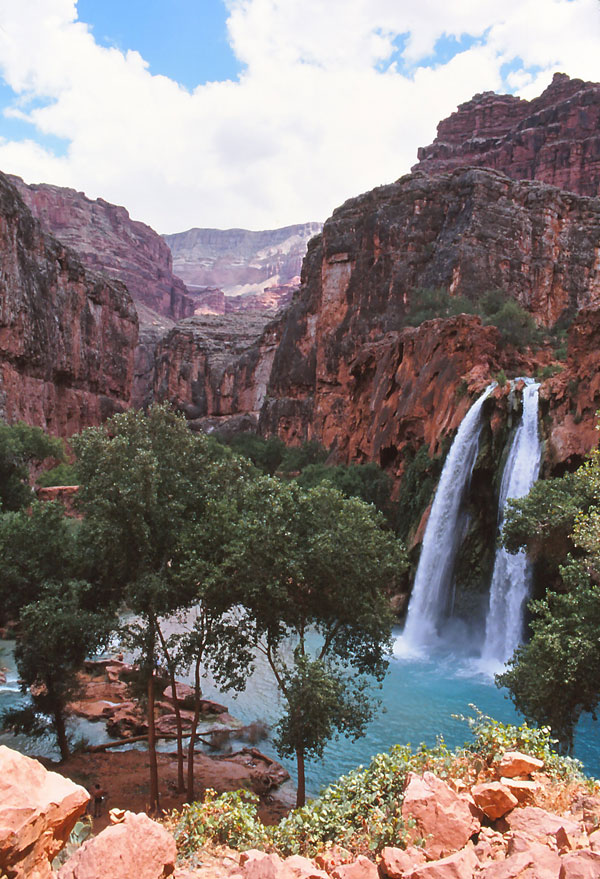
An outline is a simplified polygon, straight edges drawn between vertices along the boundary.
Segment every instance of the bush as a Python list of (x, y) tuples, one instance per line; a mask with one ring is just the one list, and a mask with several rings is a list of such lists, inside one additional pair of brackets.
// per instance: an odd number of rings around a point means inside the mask
[(72, 464), (62, 463), (57, 466), (41, 473), (37, 480), (37, 484), (41, 487), (61, 486), (70, 485), (78, 485), (79, 479), (76, 466)]
[(519, 348), (523, 348), (539, 344), (543, 337), (531, 314), (524, 309), (514, 300), (506, 300), (498, 310), (485, 318), (484, 323), (488, 325), (493, 325), (497, 327), (504, 342)]
[(474, 304), (464, 297), (453, 297), (448, 291), (441, 288), (418, 288), (411, 293), (410, 305), (403, 322), (405, 326), (417, 327), (426, 320), (441, 317), (445, 318), (464, 313), (470, 314), (477, 313)]
[(226, 844), (240, 851), (269, 844), (268, 829), (258, 820), (257, 809), (259, 798), (256, 794), (246, 791), (227, 792), (219, 795), (212, 789), (206, 789), (204, 801), (184, 805), (181, 812), (173, 811), (168, 822), (169, 828), (175, 837), (180, 855), (186, 858), (194, 857), (198, 850), (209, 843)]

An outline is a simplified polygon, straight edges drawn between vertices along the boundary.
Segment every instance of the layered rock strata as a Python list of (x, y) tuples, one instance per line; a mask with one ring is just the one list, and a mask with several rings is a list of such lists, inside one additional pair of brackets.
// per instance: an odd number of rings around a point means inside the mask
[(20, 419), (58, 435), (67, 436), (91, 424), (98, 424), (108, 416), (127, 407), (130, 402), (134, 355), (138, 332), (138, 320), (131, 297), (123, 285), (87, 271), (72, 251), (44, 232), (6, 177), (0, 174), (0, 416), (11, 422)]
[(537, 99), (526, 101), (512, 95), (498, 95), (490, 91), (476, 95), (438, 125), (437, 136), (432, 144), (418, 151), (419, 163), (413, 169), (435, 174), (466, 165), (477, 165), (496, 169), (515, 179), (537, 179), (580, 194), (593, 196), (600, 195), (600, 84), (570, 78), (558, 72), (549, 87)]
[(161, 237), (146, 224), (132, 220), (124, 207), (113, 205), (102, 199), (91, 200), (82, 193), (74, 190), (45, 184), (27, 185), (18, 177), (10, 177), (11, 182), (17, 187), (24, 201), (46, 229), (64, 244), (74, 249), (86, 267), (122, 282), (126, 285), (134, 300), (162, 315), (178, 320), (193, 314), (194, 306), (182, 280), (174, 275), (170, 250)]
[[(169, 400), (184, 412), (193, 427), (207, 429), (218, 427), (233, 416), (237, 416), (249, 427), (255, 426), (264, 399), (278, 340), (276, 327), (268, 325), (270, 316), (262, 314), (219, 316), (196, 316), (181, 322), (157, 342), (150, 368), (153, 378), (150, 397), (155, 401)], [(149, 402), (134, 396), (134, 404)], [(143, 390), (144, 385), (141, 381), (138, 389)]]
[(500, 344), (499, 333), (472, 315), (426, 322), (416, 329), (402, 327), (415, 289), (442, 288), (475, 301), (487, 290), (499, 288), (533, 314), (538, 323), (548, 326), (582, 308), (597, 306), (600, 296), (600, 200), (581, 197), (538, 182), (516, 182), (497, 172), (469, 168), (433, 177), (418, 172), (347, 202), (326, 222), (322, 235), (311, 242), (303, 268), (303, 288), (282, 319), (268, 394), (261, 415), (261, 429), (292, 441), (313, 437), (336, 449), (339, 460), (376, 460), (398, 473), (405, 446), (427, 443), (434, 452), (443, 436), (457, 427), (468, 406), (460, 392), (480, 390), (501, 367), (509, 374), (532, 373), (532, 358)]

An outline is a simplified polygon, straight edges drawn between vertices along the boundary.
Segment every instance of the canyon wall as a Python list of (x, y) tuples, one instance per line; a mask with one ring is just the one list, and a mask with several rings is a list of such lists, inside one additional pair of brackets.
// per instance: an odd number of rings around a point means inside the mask
[(261, 415), (261, 430), (295, 441), (313, 436), (335, 450), (339, 460), (376, 460), (400, 474), (406, 449), (427, 442), (434, 453), (444, 435), (458, 426), (468, 404), (459, 393), (480, 390), (500, 368), (510, 375), (531, 373), (536, 366), (531, 356), (501, 344), (498, 332), (473, 315), (427, 321), (416, 329), (402, 327), (413, 292), (418, 288), (441, 287), (476, 301), (487, 290), (499, 288), (514, 298), (543, 325), (550, 326), (563, 316), (598, 305), (600, 298), (600, 200), (581, 197), (538, 182), (516, 182), (497, 172), (468, 168), (434, 177), (418, 172), (346, 202), (326, 223), (321, 237), (312, 240), (303, 271), (303, 288), (281, 320), (280, 341), (274, 360), (270, 386)]
[[(241, 311), (276, 311), (288, 304), (293, 293), (298, 287), (300, 272), (308, 241), (321, 231), (322, 223), (304, 223), (272, 230), (254, 231), (239, 229), (220, 230), (195, 228), (184, 232), (163, 236), (172, 251), (175, 271), (184, 280), (195, 300), (195, 314), (206, 313), (226, 314)], [(218, 297), (217, 292), (223, 293), (222, 299)]]
[(44, 232), (7, 178), (0, 173), (0, 416), (11, 422), (20, 419), (66, 437), (86, 426), (98, 423), (129, 405), (135, 348), (138, 334), (138, 320), (133, 302), (124, 284), (90, 273), (71, 250)]
[(516, 179), (537, 179), (580, 194), (592, 196), (600, 195), (600, 84), (585, 82), (557, 73), (549, 87), (537, 99), (526, 101), (512, 95), (499, 95), (489, 92), (476, 95), (438, 125), (437, 136), (432, 144), (418, 151), (419, 163), (412, 169), (434, 174), (466, 165), (483, 166), (496, 169)]
[[(135, 302), (162, 315), (178, 320), (193, 314), (194, 306), (182, 280), (173, 274), (172, 258), (169, 248), (158, 234), (146, 224), (132, 220), (125, 208), (111, 204), (101, 199), (92, 200), (76, 190), (43, 184), (27, 185), (18, 177), (10, 176), (10, 180), (16, 186), (25, 202), (44, 228), (66, 245), (74, 249), (86, 267), (122, 282), (126, 285)], [(152, 317), (141, 308), (140, 316), (143, 323), (151, 322)]]

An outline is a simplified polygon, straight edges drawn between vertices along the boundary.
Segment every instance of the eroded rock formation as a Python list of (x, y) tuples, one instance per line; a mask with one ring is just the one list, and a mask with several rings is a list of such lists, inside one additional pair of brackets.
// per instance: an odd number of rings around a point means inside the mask
[(276, 352), (268, 394), (261, 415), (261, 428), (293, 441), (313, 436), (336, 450), (340, 460), (377, 460), (399, 473), (403, 448), (427, 442), (434, 451), (441, 438), (459, 425), (468, 404), (460, 400), (460, 390), (480, 390), (501, 367), (509, 374), (532, 373), (532, 358), (500, 344), (499, 334), (472, 315), (426, 322), (416, 329), (401, 327), (415, 289), (437, 286), (476, 301), (486, 290), (500, 288), (531, 312), (539, 323), (550, 326), (566, 315), (597, 304), (600, 296), (600, 200), (581, 197), (538, 182), (516, 182), (497, 172), (468, 168), (432, 177), (418, 172), (347, 202), (326, 222), (322, 236), (312, 240), (303, 271), (303, 288), (280, 322), (281, 341)]
[[(91, 200), (82, 193), (74, 190), (45, 184), (27, 185), (19, 178), (10, 176), (10, 180), (18, 189), (24, 201), (46, 229), (64, 244), (74, 249), (87, 268), (124, 282), (136, 303), (140, 303), (160, 314), (177, 320), (193, 314), (193, 304), (182, 280), (173, 274), (171, 251), (161, 237), (146, 224), (132, 220), (124, 207), (113, 205), (102, 199)], [(146, 322), (146, 315), (142, 312), (142, 322)]]
[[(255, 426), (264, 399), (278, 340), (276, 327), (268, 325), (269, 315), (262, 314), (232, 315), (223, 316), (196, 316), (181, 322), (156, 344), (153, 365), (152, 399), (173, 401), (185, 414), (194, 427), (207, 429), (219, 426), (222, 421), (238, 415), (249, 426)], [(134, 399), (134, 403), (143, 401)]]
[(298, 284), (303, 259), (309, 239), (320, 232), (322, 223), (306, 223), (265, 231), (202, 229), (197, 228), (163, 237), (172, 250), (175, 270), (187, 285), (196, 302), (196, 313), (226, 314), (241, 311), (277, 311), (288, 303)]
[(44, 232), (6, 177), (0, 174), (0, 416), (11, 422), (20, 419), (59, 435), (67, 436), (91, 424), (96, 424), (129, 405), (133, 372), (134, 350), (137, 342), (138, 320), (131, 297), (123, 285), (87, 271), (72, 251)]
[(498, 170), (515, 179), (537, 179), (580, 194), (595, 196), (600, 194), (600, 84), (570, 78), (558, 72), (549, 87), (537, 99), (526, 101), (512, 95), (498, 95), (490, 91), (476, 95), (438, 125), (437, 136), (431, 145), (420, 149), (418, 153), (419, 163), (413, 168), (435, 174), (466, 165), (484, 166)]

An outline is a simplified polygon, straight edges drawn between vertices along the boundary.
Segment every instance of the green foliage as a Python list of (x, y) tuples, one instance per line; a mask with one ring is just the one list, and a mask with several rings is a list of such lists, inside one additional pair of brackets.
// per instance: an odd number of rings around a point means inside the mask
[(40, 462), (47, 458), (64, 459), (64, 446), (62, 440), (46, 435), (40, 428), (28, 426), (22, 422), (10, 425), (0, 421), (0, 510), (16, 511), (32, 502), (32, 492), (29, 486), (29, 467), (34, 462)]
[(507, 377), (504, 369), (500, 369), (494, 378), (496, 382), (500, 388), (504, 388), (507, 382)]
[(323, 463), (328, 456), (327, 450), (316, 440), (311, 440), (301, 444), (300, 446), (287, 446), (282, 458), (280, 468), (283, 473), (292, 473), (303, 470), (308, 466)]
[[(23, 692), (29, 692), (32, 699), (31, 716), (41, 720), (48, 714), (52, 719), (62, 759), (70, 756), (65, 726), (67, 703), (72, 700), (77, 690), (77, 675), (86, 656), (93, 654), (106, 644), (113, 624), (112, 616), (86, 610), (85, 593), (91, 589), (90, 585), (79, 581), (47, 582), (40, 584), (40, 598), (21, 609), (19, 635), (15, 649), (15, 658)], [(5, 725), (11, 727), (11, 717), (5, 718)]]
[(442, 317), (449, 317), (464, 313), (471, 314), (475, 313), (474, 303), (464, 297), (453, 296), (446, 290), (442, 288), (418, 288), (411, 292), (410, 305), (404, 319), (404, 325), (417, 327), (427, 320)]
[(475, 709), (476, 717), (461, 717), (468, 723), (475, 740), (451, 752), (441, 739), (433, 749), (421, 745), (414, 753), (409, 746), (394, 745), (388, 752), (375, 755), (366, 767), (358, 767), (322, 790), (318, 798), (293, 811), (277, 825), (265, 828), (257, 818), (255, 797), (242, 792), (217, 796), (210, 790), (206, 803), (185, 806), (181, 814), (175, 813), (171, 822), (180, 852), (185, 856), (193, 856), (200, 847), (212, 842), (233, 844), (237, 848), (274, 848), (283, 855), (300, 854), (311, 857), (333, 843), (343, 846), (353, 852), (377, 853), (386, 845), (405, 847), (414, 822), (405, 823), (401, 813), (405, 783), (409, 772), (421, 773), (428, 769), (440, 777), (472, 778), (474, 766), (479, 757), (490, 764), (506, 750), (519, 750), (542, 759), (551, 774), (567, 781), (585, 781), (579, 761), (559, 756), (553, 748), (554, 743), (547, 728), (537, 729), (524, 724), (517, 726), (499, 723)]
[(505, 539), (508, 549), (522, 545), (531, 546), (539, 553), (554, 552), (553, 563), (558, 566), (560, 593), (548, 591), (544, 598), (529, 605), (533, 615), (530, 641), (518, 648), (504, 673), (497, 677), (497, 684), (508, 687), (515, 706), (530, 720), (550, 726), (565, 751), (572, 749), (574, 728), (581, 714), (586, 711), (595, 717), (600, 697), (600, 593), (598, 589), (600, 577), (600, 454), (597, 449), (577, 472), (561, 479), (537, 484), (527, 498), (513, 504)]
[(259, 470), (268, 475), (273, 475), (280, 467), (286, 451), (286, 447), (282, 440), (277, 437), (263, 438), (254, 433), (248, 432), (242, 432), (233, 436), (227, 443), (236, 453), (249, 459)]
[[(222, 541), (223, 557), (221, 571), (254, 625), (260, 648), (266, 656), (284, 700), (287, 715), (280, 727), (280, 742), (287, 752), (293, 748), (302, 767), (305, 752), (318, 753), (321, 743), (337, 732), (360, 734), (364, 726), (365, 706), (364, 689), (346, 691), (340, 684), (339, 667), (381, 679), (387, 666), (387, 651), (392, 622), (387, 595), (398, 575), (407, 567), (404, 548), (384, 526), (383, 517), (357, 498), (344, 498), (341, 493), (322, 483), (306, 491), (295, 482), (284, 483), (264, 476), (248, 486), (237, 524)], [(310, 683), (319, 687), (312, 705), (300, 705)], [(309, 631), (318, 643), (309, 647), (306, 639)], [(288, 649), (290, 643), (294, 654), (290, 660)], [(304, 798), (300, 784), (298, 798)], [(307, 728), (314, 723), (314, 732)]]
[(539, 369), (536, 375), (536, 379), (539, 381), (543, 381), (552, 377), (562, 371), (564, 367), (558, 364), (549, 364)]
[(560, 755), (554, 747), (558, 742), (552, 736), (550, 726), (535, 727), (524, 723), (518, 726), (500, 722), (489, 716), (484, 714), (474, 705), (469, 705), (475, 711), (475, 717), (460, 715), (456, 716), (467, 723), (475, 739), (465, 745), (468, 750), (482, 756), (489, 764), (500, 759), (505, 751), (516, 750), (544, 761), (546, 769), (555, 777), (572, 780), (580, 780), (584, 778), (582, 764), (578, 760)]
[(203, 801), (184, 805), (181, 812), (173, 811), (167, 824), (176, 839), (180, 856), (187, 859), (194, 859), (199, 849), (210, 843), (225, 845), (241, 850), (266, 846), (269, 841), (269, 830), (258, 820), (257, 809), (259, 799), (256, 794), (246, 791), (227, 792), (219, 795), (210, 787), (205, 792)]
[(24, 510), (0, 514), (0, 618), (4, 621), (17, 618), (22, 608), (39, 597), (41, 582), (54, 580), (58, 577), (68, 579), (78, 576), (79, 568), (76, 540), (76, 526), (65, 518), (63, 507), (57, 503), (43, 503), (36, 501), (31, 504), (30, 515)]
[(443, 454), (432, 459), (429, 455), (428, 447), (424, 443), (407, 465), (402, 480), (400, 500), (397, 509), (397, 518), (396, 529), (400, 538), (406, 541), (412, 529), (416, 527), (432, 498), (442, 470), (444, 458)]
[(563, 578), (571, 588), (567, 594), (548, 593), (544, 599), (530, 603), (534, 618), (531, 624), (531, 640), (517, 649), (505, 672), (497, 677), (498, 685), (507, 687), (516, 706), (528, 719), (550, 726), (562, 748), (568, 752), (572, 749), (574, 728), (583, 712), (588, 712), (595, 718), (600, 696), (600, 596), (597, 583), (591, 583), (585, 563), (572, 561), (562, 569)]
[(346, 497), (356, 497), (374, 505), (377, 509), (385, 515), (388, 522), (392, 522), (394, 515), (394, 505), (391, 500), (392, 482), (391, 477), (374, 462), (365, 464), (344, 466), (344, 465), (331, 466), (321, 463), (307, 465), (297, 478), (297, 482), (305, 488), (310, 488), (322, 483), (327, 483), (339, 491)]
[(42, 487), (73, 485), (79, 485), (79, 477), (76, 465), (63, 462), (55, 467), (40, 474), (37, 479), (37, 484)]
[(518, 348), (539, 345), (542, 340), (542, 334), (539, 330), (531, 314), (524, 309), (515, 300), (507, 299), (498, 310), (485, 318), (484, 323), (488, 325), (493, 325), (497, 327), (504, 342)]

